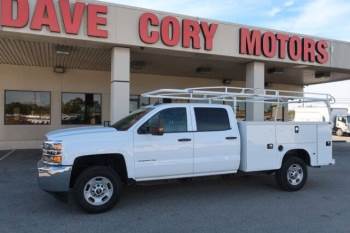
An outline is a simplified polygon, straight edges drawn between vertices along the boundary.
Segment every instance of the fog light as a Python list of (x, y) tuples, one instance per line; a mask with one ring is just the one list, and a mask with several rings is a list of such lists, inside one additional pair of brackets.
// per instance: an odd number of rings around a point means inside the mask
[(62, 162), (62, 156), (53, 156), (52, 155), (51, 160), (52, 163), (61, 164)]

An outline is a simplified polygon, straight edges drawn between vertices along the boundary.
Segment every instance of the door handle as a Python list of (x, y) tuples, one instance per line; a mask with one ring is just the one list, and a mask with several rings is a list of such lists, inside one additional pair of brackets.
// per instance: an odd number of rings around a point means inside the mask
[(182, 139), (178, 139), (179, 142), (189, 142), (193, 140), (189, 138), (184, 138)]
[(226, 137), (226, 140), (236, 140), (238, 138), (236, 137)]

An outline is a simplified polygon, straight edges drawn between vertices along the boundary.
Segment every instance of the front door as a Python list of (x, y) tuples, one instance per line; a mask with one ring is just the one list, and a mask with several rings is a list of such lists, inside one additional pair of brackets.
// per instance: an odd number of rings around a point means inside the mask
[[(134, 134), (135, 175), (137, 180), (158, 179), (179, 176), (193, 175), (193, 133), (189, 132), (190, 124), (189, 110), (185, 107), (171, 107), (160, 111), (154, 115), (139, 128)], [(160, 129), (163, 131), (159, 133), (154, 133), (152, 129)]]

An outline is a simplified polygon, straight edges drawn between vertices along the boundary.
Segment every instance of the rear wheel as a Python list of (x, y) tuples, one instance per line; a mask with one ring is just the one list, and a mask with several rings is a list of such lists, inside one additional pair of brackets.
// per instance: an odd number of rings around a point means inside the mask
[(79, 205), (86, 211), (90, 213), (99, 213), (104, 212), (112, 208), (116, 204), (119, 199), (121, 187), (121, 182), (119, 176), (115, 171), (110, 168), (106, 167), (93, 167), (86, 170), (80, 174), (75, 185), (74, 190), (75, 197)]
[(339, 137), (344, 135), (343, 131), (341, 129), (337, 129), (336, 133), (337, 137), (338, 135)]
[(307, 167), (305, 163), (302, 159), (295, 157), (291, 157), (284, 161), (282, 165), (281, 169), (276, 172), (276, 179), (277, 183), (283, 190), (290, 191), (297, 191), (303, 188), (304, 187), (307, 180), (308, 174)]

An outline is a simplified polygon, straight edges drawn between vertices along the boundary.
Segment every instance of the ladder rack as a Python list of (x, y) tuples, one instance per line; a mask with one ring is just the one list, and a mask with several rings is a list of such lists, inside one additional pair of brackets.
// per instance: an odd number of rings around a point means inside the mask
[(335, 103), (335, 98), (328, 94), (313, 93), (289, 91), (276, 90), (233, 87), (222, 87), (205, 87), (181, 89), (162, 89), (149, 92), (142, 94), (142, 97), (149, 98), (178, 100), (199, 101), (204, 101), (212, 104), (214, 101), (233, 102), (250, 102), (273, 103), (279, 104), (288, 103), (286, 104), (295, 103), (299, 103), (322, 102), (326, 103), (327, 107), (330, 108), (330, 104)]

